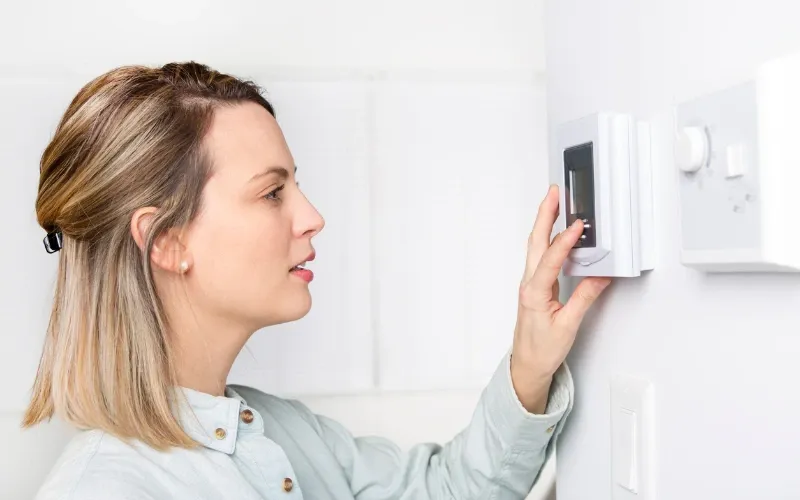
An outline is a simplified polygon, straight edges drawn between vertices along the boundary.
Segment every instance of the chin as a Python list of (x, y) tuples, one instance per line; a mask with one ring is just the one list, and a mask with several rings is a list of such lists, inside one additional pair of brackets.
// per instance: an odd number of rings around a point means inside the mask
[(312, 303), (310, 293), (306, 293), (302, 296), (288, 297), (278, 305), (279, 310), (270, 310), (266, 326), (272, 326), (280, 324), (288, 323), (302, 319), (309, 313)]
[(309, 296), (309, 299), (302, 304), (298, 306), (294, 313), (289, 321), (295, 321), (299, 320), (303, 318), (310, 312), (311, 306), (311, 300)]

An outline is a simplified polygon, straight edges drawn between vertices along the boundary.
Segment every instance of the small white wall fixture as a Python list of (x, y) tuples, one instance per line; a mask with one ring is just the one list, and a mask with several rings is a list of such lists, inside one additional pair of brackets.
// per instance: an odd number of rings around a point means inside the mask
[(678, 178), (681, 230), (681, 262), (686, 266), (707, 272), (800, 272), (800, 235), (791, 224), (798, 211), (800, 179), (800, 54), (791, 54), (770, 61), (757, 68), (754, 79), (679, 104), (676, 108), (675, 163)]
[(561, 230), (581, 218), (584, 224), (583, 234), (572, 250), (563, 270), (566, 276), (638, 277), (645, 271), (654, 269), (654, 245), (649, 125), (631, 115), (620, 113), (600, 112), (563, 124), (557, 129), (557, 167), (551, 172), (559, 172), (553, 182), (560, 186), (560, 212)]

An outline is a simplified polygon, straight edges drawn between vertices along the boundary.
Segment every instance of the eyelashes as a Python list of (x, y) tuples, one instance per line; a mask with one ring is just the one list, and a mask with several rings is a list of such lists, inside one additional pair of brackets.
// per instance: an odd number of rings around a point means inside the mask
[[(269, 201), (276, 202), (282, 202), (282, 198), (278, 195), (285, 189), (286, 185), (283, 184), (261, 197)], [(295, 186), (299, 189), (300, 187), (300, 183), (295, 181)]]
[(281, 198), (280, 199), (279, 194), (285, 187), (285, 185), (282, 185), (263, 196), (263, 198), (269, 200), (269, 201), (280, 202)]

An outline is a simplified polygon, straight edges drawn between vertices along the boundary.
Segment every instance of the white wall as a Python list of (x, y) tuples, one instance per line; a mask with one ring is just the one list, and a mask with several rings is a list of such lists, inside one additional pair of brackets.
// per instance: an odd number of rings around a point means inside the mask
[(577, 390), (575, 413), (560, 442), (557, 487), (560, 500), (610, 499), (609, 380), (613, 373), (629, 373), (651, 380), (655, 388), (657, 481), (658, 499), (711, 500), (798, 499), (800, 451), (800, 394), (797, 390), (800, 338), (797, 334), (797, 303), (800, 298), (799, 276), (735, 275), (706, 276), (679, 265), (679, 232), (677, 206), (677, 176), (672, 165), (671, 112), (675, 103), (746, 80), (760, 61), (800, 47), (800, 3), (784, 0), (606, 0), (550, 0), (546, 6), (547, 87), (550, 130), (558, 124), (598, 110), (630, 111), (655, 122), (654, 179), (657, 268), (645, 278), (615, 283), (587, 323), (570, 357)]
[(441, 70), (538, 71), (543, 69), (541, 1), (499, 0), (488, 4), (474, 0), (452, 0), (392, 2), (364, 0), (297, 2), (238, 0), (222, 8), (220, 3), (209, 0), (121, 0), (111, 4), (97, 0), (68, 1), (45, 0), (36, 3), (4, 2), (0, 28), (3, 64), (43, 70), (43, 65), (73, 70), (78, 66), (92, 73), (131, 60), (159, 63), (167, 56), (171, 59), (197, 58), (217, 66), (250, 68), (255, 64), (283, 67), (316, 68), (365, 68), (437, 71)]
[[(490, 3), (446, 0), (393, 3), (362, 0), (303, 3), (245, 0), (225, 3), (145, 0), (109, 3), (85, 0), (5, 6), (0, 26), (0, 209), (7, 214), (6, 245), (0, 246), (3, 265), (0, 367), (0, 429), (6, 437), (0, 455), (0, 497), (28, 499), (71, 432), (57, 423), (20, 433), (18, 423), (35, 370), (46, 320), (55, 259), (40, 248), (43, 234), (33, 220), (38, 158), (68, 100), (87, 79), (116, 65), (194, 59), (264, 84), (273, 101), (301, 169), (301, 183), (328, 220), (325, 238), (320, 235), (314, 313), (297, 325), (259, 334), (237, 362), (236, 380), (305, 400), (313, 409), (342, 421), (356, 434), (384, 434), (406, 447), (421, 441), (446, 441), (466, 424), (483, 384), (510, 342), (517, 283), (524, 260), (524, 243), (546, 183), (542, 8), (540, 1), (504, 0)], [(555, 465), (551, 461), (532, 499), (547, 496)], [(461, 279), (449, 285), (464, 292), (449, 298), (446, 269)], [(436, 308), (427, 308), (420, 298), (435, 299)]]

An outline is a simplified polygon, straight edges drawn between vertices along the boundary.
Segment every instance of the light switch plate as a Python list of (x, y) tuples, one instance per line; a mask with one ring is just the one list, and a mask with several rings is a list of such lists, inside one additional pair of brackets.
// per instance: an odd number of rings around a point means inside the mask
[(654, 426), (654, 400), (652, 384), (646, 380), (625, 375), (617, 375), (611, 381), (611, 446), (612, 500), (655, 500), (655, 488), (654, 453), (655, 449)]

